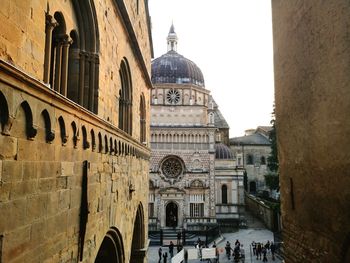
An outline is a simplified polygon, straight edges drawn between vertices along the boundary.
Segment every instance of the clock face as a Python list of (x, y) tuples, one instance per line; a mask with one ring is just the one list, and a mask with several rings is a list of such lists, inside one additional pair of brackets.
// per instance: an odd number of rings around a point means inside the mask
[(175, 158), (172, 157), (165, 160), (162, 165), (162, 171), (165, 176), (172, 178), (178, 177), (182, 172), (182, 166), (180, 161), (176, 158)]
[(169, 90), (166, 97), (168, 102), (172, 104), (177, 104), (180, 100), (180, 94), (178, 90), (170, 89), (172, 90)]

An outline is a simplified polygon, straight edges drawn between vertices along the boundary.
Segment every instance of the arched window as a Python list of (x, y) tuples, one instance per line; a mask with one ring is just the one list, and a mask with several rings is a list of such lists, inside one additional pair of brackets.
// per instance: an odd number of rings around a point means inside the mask
[(130, 69), (128, 62), (125, 57), (121, 63), (119, 72), (121, 84), (121, 88), (119, 94), (119, 118), (118, 127), (124, 131), (131, 135), (132, 133), (132, 85)]
[(261, 163), (262, 165), (266, 165), (266, 159), (263, 155), (261, 158)]
[(247, 163), (248, 165), (252, 165), (254, 161), (253, 157), (254, 156), (250, 154), (248, 155), (247, 156)]
[(145, 143), (146, 141), (146, 108), (144, 95), (142, 94), (140, 97), (140, 139), (141, 143)]
[(222, 204), (227, 204), (227, 185), (222, 185), (221, 190)]
[(92, 1), (72, 1), (72, 10), (69, 10), (69, 14), (72, 15), (73, 25), (68, 29), (62, 12), (56, 12), (53, 14), (46, 13), (45, 46), (44, 71), (43, 81), (51, 85), (51, 88), (93, 112), (97, 113), (97, 99), (98, 95), (97, 90), (98, 80), (99, 58), (98, 54), (99, 50), (98, 32), (96, 14)]

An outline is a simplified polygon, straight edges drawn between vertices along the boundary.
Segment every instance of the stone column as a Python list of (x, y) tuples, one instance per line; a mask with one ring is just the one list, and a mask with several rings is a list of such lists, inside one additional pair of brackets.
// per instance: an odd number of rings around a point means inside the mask
[(44, 72), (43, 79), (44, 83), (49, 83), (51, 62), (51, 57), (52, 37), (52, 32), (53, 30), (58, 24), (54, 18), (50, 15), (46, 13), (46, 22), (45, 35), (46, 33), (45, 40), (45, 49), (44, 68)]
[(89, 88), (88, 105), (88, 109), (92, 111), (93, 111), (94, 99), (94, 95), (95, 77), (95, 55), (93, 54), (89, 54)]
[(54, 90), (60, 92), (61, 80), (61, 75), (62, 57), (62, 37), (55, 39), (56, 43), (55, 52), (55, 71), (53, 74), (53, 80)]
[(79, 64), (79, 86), (78, 99), (78, 103), (83, 106), (84, 106), (84, 85), (85, 67), (85, 54), (82, 50), (79, 55), (80, 55)]
[(72, 40), (68, 35), (64, 35), (62, 38), (62, 59), (61, 78), (61, 85), (60, 92), (63, 96), (67, 96), (67, 86), (68, 73), (68, 69), (69, 49), (70, 44), (71, 46)]

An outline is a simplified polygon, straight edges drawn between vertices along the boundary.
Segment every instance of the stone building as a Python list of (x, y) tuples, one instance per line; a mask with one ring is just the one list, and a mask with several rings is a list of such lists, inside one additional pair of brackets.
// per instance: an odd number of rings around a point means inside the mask
[(246, 130), (245, 136), (230, 138), (230, 147), (237, 162), (237, 166), (244, 169), (247, 176), (247, 180), (246, 191), (253, 193), (255, 193), (259, 191), (266, 190), (265, 178), (264, 175), (268, 173), (267, 159), (270, 154), (271, 150), (271, 144), (269, 138), (270, 126), (258, 126), (256, 129)]
[[(203, 75), (197, 64), (177, 53), (177, 37), (172, 24), (168, 36), (168, 52), (152, 62), (152, 80), (154, 87), (151, 93), (151, 149), (149, 211), (150, 225), (154, 227), (189, 227), (200, 224), (217, 224), (217, 214), (226, 214), (222, 217), (233, 219), (239, 218), (238, 208), (242, 204), (243, 184), (243, 172), (235, 169), (234, 161), (229, 149), (225, 144), (216, 143), (216, 141), (228, 141), (228, 126), (211, 95), (209, 90), (205, 88)], [(220, 176), (216, 177), (216, 170), (220, 170)]]
[(152, 86), (150, 75), (152, 45), (147, 1), (54, 0), (44, 1), (22, 1), (2, 0), (0, 10), (0, 214), (0, 262), (130, 262), (146, 262), (147, 236), (149, 148), (149, 91)]
[(276, 101), (276, 121), (281, 191), (281, 204), (284, 246), (287, 262), (326, 262), (342, 263), (350, 262), (350, 153), (349, 149), (350, 141), (349, 133), (350, 129), (350, 47), (350, 6), (349, 1), (342, 0), (336, 1), (282, 1), (272, 0)]

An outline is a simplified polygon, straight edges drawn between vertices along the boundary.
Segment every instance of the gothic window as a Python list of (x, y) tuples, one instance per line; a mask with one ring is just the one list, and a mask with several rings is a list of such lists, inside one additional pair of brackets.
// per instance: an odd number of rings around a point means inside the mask
[(227, 187), (226, 185), (222, 185), (221, 190), (222, 200), (222, 204), (227, 204)]
[(119, 73), (120, 74), (121, 88), (119, 94), (119, 118), (118, 127), (124, 131), (131, 135), (132, 133), (132, 85), (130, 69), (128, 62), (125, 57), (121, 63)]
[(49, 84), (51, 88), (91, 111), (97, 114), (97, 93), (99, 61), (98, 54), (98, 34), (97, 23), (93, 6), (89, 1), (73, 1), (73, 10), (70, 10), (73, 17), (73, 23), (72, 28), (67, 28), (66, 22), (63, 13), (58, 11), (52, 15), (47, 12), (46, 15), (44, 72), (43, 81)]
[(247, 154), (247, 163), (248, 165), (252, 165), (254, 161), (253, 159), (253, 155), (249, 154), (248, 156)]
[(172, 90), (169, 90), (166, 96), (166, 98), (168, 102), (168, 103), (173, 104), (177, 104), (180, 100), (180, 94), (178, 90), (170, 89)]
[(144, 95), (142, 94), (140, 97), (140, 139), (141, 143), (147, 142), (146, 141), (146, 108)]
[(261, 158), (261, 163), (262, 165), (266, 165), (266, 159), (263, 155)]
[(177, 177), (182, 173), (183, 169), (182, 165), (179, 159), (174, 157), (169, 157), (162, 163), (161, 168), (164, 175), (168, 177), (173, 178)]

